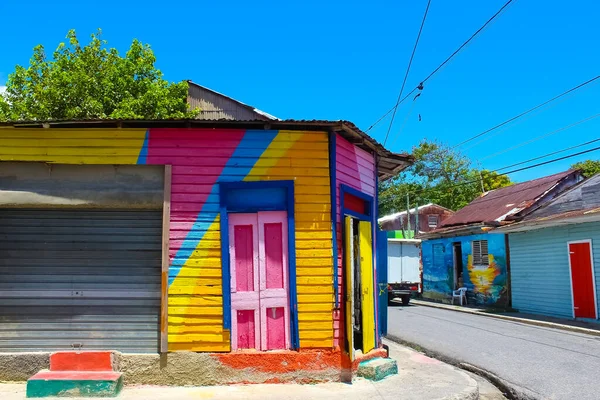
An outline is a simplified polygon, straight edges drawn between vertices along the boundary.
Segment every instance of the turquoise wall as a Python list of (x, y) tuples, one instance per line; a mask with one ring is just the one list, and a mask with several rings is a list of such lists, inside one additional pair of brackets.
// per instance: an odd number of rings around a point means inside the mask
[(596, 281), (596, 292), (600, 293), (600, 226), (600, 222), (591, 222), (558, 227), (554, 227), (519, 233), (509, 233), (509, 242), (511, 261), (511, 274), (513, 307), (523, 312), (533, 313), (566, 318), (572, 318), (573, 314), (567, 242), (572, 241), (591, 239), (594, 260)]
[[(463, 277), (464, 286), (468, 288), (468, 301), (483, 305), (495, 305), (504, 306), (508, 304), (506, 259), (505, 234), (479, 234), (466, 236), (427, 240), (422, 242), (423, 284), (423, 297), (439, 300), (450, 300), (454, 282), (453, 261), (453, 243), (460, 242), (462, 251)], [(472, 266), (472, 247), (470, 243), (474, 240), (488, 240), (488, 252), (490, 256), (490, 266)], [(435, 255), (433, 249), (437, 250)]]

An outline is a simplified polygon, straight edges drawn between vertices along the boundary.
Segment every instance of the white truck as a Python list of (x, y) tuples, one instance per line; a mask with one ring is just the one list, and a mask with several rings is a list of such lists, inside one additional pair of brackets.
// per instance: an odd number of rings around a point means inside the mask
[(388, 238), (388, 304), (392, 305), (396, 304), (392, 300), (399, 297), (404, 305), (408, 305), (413, 293), (418, 293), (421, 289), (421, 272), (420, 253), (421, 241), (417, 239)]

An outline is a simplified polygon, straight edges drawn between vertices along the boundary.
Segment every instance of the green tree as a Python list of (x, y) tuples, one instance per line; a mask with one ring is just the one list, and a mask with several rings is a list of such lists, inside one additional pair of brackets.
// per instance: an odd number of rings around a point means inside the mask
[(462, 208), (482, 193), (482, 184), (485, 191), (493, 190), (512, 184), (508, 177), (491, 171), (472, 168), (470, 159), (442, 142), (424, 140), (414, 147), (412, 152), (416, 160), (415, 164), (395, 178), (381, 184), (379, 189), (380, 215), (384, 215), (406, 209), (407, 194), (409, 194), (409, 201), (410, 207), (431, 202), (455, 210)]
[(588, 178), (597, 174), (600, 173), (600, 160), (584, 160), (586, 161), (579, 162), (572, 165), (571, 166), (572, 169), (580, 169), (584, 177)]
[(148, 119), (191, 118), (198, 112), (187, 109), (187, 82), (170, 83), (163, 78), (162, 72), (155, 67), (156, 58), (150, 46), (135, 39), (123, 58), (115, 48), (106, 48), (107, 42), (101, 39), (101, 31), (91, 35), (90, 43), (82, 47), (74, 31), (70, 30), (67, 35), (68, 43), (60, 43), (51, 58), (47, 57), (43, 45), (35, 46), (28, 68), (18, 65), (8, 79), (6, 91), (0, 98), (0, 121), (98, 119), (112, 118), (121, 119)]

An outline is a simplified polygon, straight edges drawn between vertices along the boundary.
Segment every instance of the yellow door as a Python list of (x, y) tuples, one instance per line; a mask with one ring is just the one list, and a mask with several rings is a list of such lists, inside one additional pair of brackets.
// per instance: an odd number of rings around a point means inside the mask
[(345, 296), (346, 318), (346, 337), (348, 344), (349, 354), (352, 361), (354, 360), (353, 327), (353, 296), (354, 288), (353, 281), (354, 283), (353, 268), (353, 256), (354, 252), (353, 245), (353, 231), (352, 218), (347, 216), (345, 218), (345, 244), (344, 248), (345, 262), (346, 290)]
[(372, 226), (370, 222), (364, 221), (359, 221), (359, 233), (360, 237), (359, 241), (360, 251), (360, 260), (361, 290), (362, 288), (361, 298), (363, 349), (365, 353), (375, 348), (375, 307), (373, 289), (374, 285), (373, 266), (372, 231)]

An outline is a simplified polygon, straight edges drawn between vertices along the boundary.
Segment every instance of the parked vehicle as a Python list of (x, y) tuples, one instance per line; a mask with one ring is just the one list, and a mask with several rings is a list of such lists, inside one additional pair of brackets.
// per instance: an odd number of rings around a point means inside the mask
[(420, 256), (420, 240), (412, 239), (402, 239), (388, 238), (388, 305), (396, 304), (393, 300), (397, 298), (401, 299), (403, 305), (408, 305), (413, 294), (419, 293), (421, 289)]

